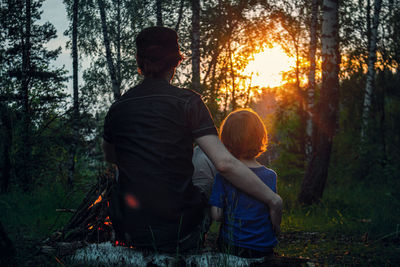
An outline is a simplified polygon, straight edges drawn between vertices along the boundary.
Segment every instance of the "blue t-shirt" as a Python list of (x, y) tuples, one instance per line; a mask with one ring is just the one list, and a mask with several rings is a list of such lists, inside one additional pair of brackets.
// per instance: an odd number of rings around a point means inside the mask
[[(259, 251), (265, 251), (270, 248), (276, 246), (278, 242), (273, 231), (268, 208), (266, 205), (236, 188), (221, 175), (217, 174), (215, 178), (211, 196), (209, 202), (212, 205), (223, 209), (223, 219), (221, 233), (223, 239), (236, 246), (247, 248)], [(250, 168), (261, 180), (276, 193), (276, 187), (277, 175), (273, 170), (263, 167)]]

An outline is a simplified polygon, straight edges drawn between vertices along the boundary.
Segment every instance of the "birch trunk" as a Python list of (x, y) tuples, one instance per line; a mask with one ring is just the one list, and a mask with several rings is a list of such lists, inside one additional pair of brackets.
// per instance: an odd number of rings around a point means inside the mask
[(105, 9), (105, 5), (103, 0), (97, 0), (98, 4), (100, 13), (102, 27), (103, 39), (104, 44), (106, 52), (106, 58), (110, 76), (112, 84), (112, 86), (114, 97), (115, 100), (119, 99), (121, 95), (116, 73), (115, 68), (112, 57), (112, 53), (110, 43), (110, 38), (109, 40), (107, 25)]
[(363, 106), (362, 118), (362, 122), (361, 137), (362, 141), (365, 141), (366, 135), (366, 131), (368, 126), (368, 122), (370, 117), (370, 113), (372, 98), (374, 83), (375, 71), (376, 53), (376, 49), (378, 34), (379, 16), (381, 8), (382, 0), (375, 0), (374, 13), (372, 29), (371, 30), (371, 34), (369, 46), (368, 69), (367, 74), (365, 92)]
[(311, 161), (313, 150), (313, 118), (315, 95), (315, 80), (316, 64), (315, 57), (316, 53), (317, 35), (318, 11), (318, 0), (312, 0), (311, 20), (310, 27), (310, 45), (309, 52), (310, 70), (308, 76), (307, 101), (307, 110), (306, 133), (306, 143), (305, 145), (306, 159), (308, 163)]
[(192, 89), (200, 93), (200, 0), (191, 0), (192, 8), (192, 27), (191, 40), (192, 60)]
[(299, 199), (300, 203), (309, 204), (319, 201), (322, 197), (327, 177), (333, 137), (335, 132), (337, 117), (338, 104), (339, 82), (338, 78), (340, 58), (339, 54), (338, 17), (338, 5), (339, 0), (323, 0), (323, 7), (322, 38), (322, 85), (320, 97), (317, 108), (318, 118), (315, 119), (317, 123), (315, 152), (308, 167), (302, 183)]

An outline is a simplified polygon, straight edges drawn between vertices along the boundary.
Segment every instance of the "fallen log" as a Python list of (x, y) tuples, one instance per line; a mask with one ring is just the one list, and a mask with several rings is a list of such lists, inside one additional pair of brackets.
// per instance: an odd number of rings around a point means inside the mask
[(78, 249), (75, 254), (69, 257), (69, 260), (75, 264), (87, 265), (122, 266), (203, 266), (224, 266), (247, 267), (282, 266), (315, 266), (309, 259), (273, 256), (260, 258), (243, 258), (228, 254), (210, 251), (201, 253), (189, 254), (174, 254), (148, 253), (121, 246), (116, 246), (110, 242), (106, 242), (99, 244), (91, 244), (81, 249)]

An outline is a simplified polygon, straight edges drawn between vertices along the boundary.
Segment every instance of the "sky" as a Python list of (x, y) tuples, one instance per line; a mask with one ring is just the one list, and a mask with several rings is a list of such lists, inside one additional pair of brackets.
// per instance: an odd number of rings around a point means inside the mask
[[(252, 83), (254, 85), (259, 85), (260, 87), (267, 86), (273, 87), (282, 84), (282, 71), (288, 71), (291, 65), (293, 67), (293, 59), (288, 58), (284, 53), (277, 48), (269, 49), (255, 56), (255, 60), (249, 64), (245, 71), (248, 75), (252, 72), (255, 74)], [(44, 0), (42, 8), (43, 12), (41, 22), (45, 22), (48, 21), (54, 25), (57, 31), (57, 38), (50, 41), (46, 46), (50, 49), (62, 48), (62, 52), (56, 61), (51, 64), (57, 67), (65, 66), (69, 76), (72, 76), (72, 59), (70, 49), (66, 49), (66, 43), (70, 37), (64, 35), (65, 30), (69, 27), (69, 23), (65, 6), (62, 0)], [(82, 69), (89, 67), (89, 60), (82, 59), (84, 60), (80, 60), (79, 73), (79, 85), (83, 84), (82, 75)], [(68, 83), (68, 92), (72, 93), (72, 77)], [(263, 70), (263, 73), (259, 73), (259, 70)]]
[[(44, 0), (42, 7), (43, 12), (40, 22), (44, 22), (48, 21), (54, 25), (57, 31), (57, 38), (50, 41), (46, 46), (50, 49), (55, 49), (59, 47), (62, 47), (62, 52), (57, 59), (51, 64), (56, 67), (60, 67), (65, 66), (65, 69), (68, 70), (68, 75), (72, 76), (72, 60), (71, 53), (70, 49), (66, 49), (66, 43), (70, 37), (64, 35), (65, 30), (67, 30), (69, 23), (65, 6), (62, 0)], [(72, 93), (72, 78), (68, 81), (68, 92)], [(82, 72), (80, 66), (79, 73), (79, 83), (82, 84)], [(85, 61), (82, 65), (85, 66)]]

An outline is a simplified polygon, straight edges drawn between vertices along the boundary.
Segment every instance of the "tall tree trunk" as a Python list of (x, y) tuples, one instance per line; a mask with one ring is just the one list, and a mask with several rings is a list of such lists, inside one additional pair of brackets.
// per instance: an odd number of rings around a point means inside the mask
[(246, 100), (244, 106), (244, 108), (248, 108), (250, 103), (251, 86), (252, 82), (253, 72), (252, 71), (250, 78), (249, 86), (248, 86), (246, 94)]
[(162, 0), (156, 0), (156, 12), (157, 26), (163, 26), (162, 13)]
[(366, 21), (367, 33), (366, 31), (367, 37), (367, 49), (368, 53), (370, 51), (371, 37), (371, 0), (367, 0), (366, 15)]
[(178, 19), (175, 27), (175, 31), (178, 33), (181, 21), (183, 16), (183, 12), (184, 4), (185, 0), (181, 0), (180, 5), (178, 16)]
[(77, 143), (79, 139), (79, 103), (78, 80), (78, 49), (77, 45), (78, 25), (78, 14), (79, 0), (74, 0), (73, 5), (72, 33), (72, 57), (73, 63), (72, 61), (73, 69), (73, 132), (74, 130), (73, 137), (73, 141), (71, 145), (71, 150), (70, 157), (71, 155), (70, 164), (70, 168), (69, 172), (68, 183), (71, 189), (73, 185), (75, 173), (75, 163), (77, 148)]
[(31, 123), (30, 118), (29, 93), (29, 84), (30, 80), (29, 73), (31, 67), (30, 58), (30, 54), (31, 44), (30, 40), (31, 30), (31, 0), (25, 0), (25, 23), (23, 32), (22, 37), (22, 62), (21, 93), (23, 105), (23, 125), (22, 140), (23, 144), (22, 161), (22, 172), (21, 176), (22, 182), (22, 187), (27, 191), (31, 186), (31, 151), (30, 128)]
[[(236, 92), (235, 73), (233, 65), (233, 53), (231, 49), (231, 42), (229, 42), (229, 47), (228, 45), (229, 53), (229, 60), (230, 74), (232, 87), (231, 102), (231, 106), (233, 112), (235, 110), (237, 106), (236, 97)], [(227, 90), (228, 92), (228, 87)]]
[(121, 83), (122, 79), (121, 74), (121, 61), (122, 63), (121, 54), (121, 0), (117, 0), (117, 41), (116, 49), (117, 47), (117, 68), (116, 73), (118, 85), (119, 88), (121, 88)]
[(298, 111), (297, 111), (300, 118), (299, 135), (300, 152), (303, 157), (306, 153), (306, 114), (305, 110), (306, 102), (305, 98), (304, 93), (300, 85), (300, 56), (299, 47), (298, 43), (299, 43), (298, 39), (296, 36), (292, 36), (293, 42), (295, 48), (296, 62), (295, 70), (296, 82), (296, 89), (298, 97)]
[(105, 9), (105, 5), (103, 0), (97, 0), (99, 8), (102, 27), (103, 39), (104, 44), (106, 52), (106, 58), (110, 76), (115, 100), (119, 99), (121, 95), (116, 73), (115, 68), (112, 57), (112, 53), (110, 43), (110, 38), (109, 40), (107, 25)]
[[(206, 71), (204, 76), (203, 77), (203, 83), (204, 85), (207, 81), (209, 74), (210, 76), (210, 72), (212, 73), (212, 76), (211, 80), (215, 78), (215, 68), (220, 52), (220, 50), (219, 49), (215, 49), (214, 51), (213, 49), (211, 56), (211, 60)], [(211, 71), (212, 70), (212, 72)]]
[(363, 143), (366, 138), (366, 134), (370, 113), (374, 83), (375, 72), (376, 52), (376, 46), (378, 37), (378, 33), (379, 17), (381, 8), (382, 0), (375, 0), (373, 26), (371, 30), (371, 37), (369, 47), (368, 69), (367, 76), (365, 91), (363, 106), (361, 137)]
[(10, 158), (10, 154), (12, 142), (12, 136), (11, 131), (12, 133), (11, 125), (10, 114), (6, 105), (1, 103), (0, 104), (0, 123), (3, 127), (4, 135), (2, 141), (2, 146), (3, 150), (2, 153), (3, 163), (1, 167), (1, 171), (0, 192), (3, 193), (8, 192), (10, 184), (11, 178), (11, 173), (12, 167)]
[(315, 152), (308, 167), (302, 183), (299, 199), (300, 203), (309, 204), (318, 201), (322, 198), (323, 193), (327, 177), (333, 137), (336, 129), (338, 104), (339, 82), (338, 78), (340, 58), (339, 52), (338, 21), (338, 4), (339, 0), (323, 0), (323, 7), (322, 38), (322, 85), (320, 99), (318, 103), (317, 110), (319, 115), (316, 119), (317, 125)]
[(191, 39), (192, 61), (192, 87), (195, 91), (200, 92), (200, 0), (192, 0), (192, 28)]
[(315, 57), (316, 53), (317, 37), (318, 9), (318, 0), (312, 0), (311, 16), (310, 31), (310, 37), (309, 54), (310, 68), (308, 76), (307, 101), (307, 110), (306, 133), (306, 145), (305, 149), (306, 155), (306, 160), (308, 164), (311, 160), (313, 152), (313, 122), (315, 94), (315, 88), (316, 84), (315, 82), (316, 62)]

